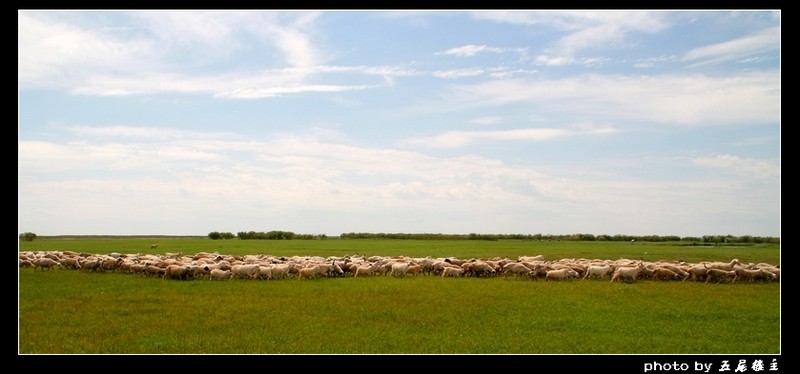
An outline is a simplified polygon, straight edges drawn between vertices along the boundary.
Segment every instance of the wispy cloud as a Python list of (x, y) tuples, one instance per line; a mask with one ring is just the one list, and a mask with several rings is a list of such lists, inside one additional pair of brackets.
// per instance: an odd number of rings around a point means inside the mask
[(437, 55), (452, 55), (462, 57), (471, 57), (483, 52), (498, 53), (513, 52), (522, 53), (526, 52), (524, 48), (506, 48), (492, 47), (485, 45), (468, 44), (462, 46), (456, 47), (440, 52), (434, 53)]
[(215, 11), (22, 11), (18, 12), (19, 167), (19, 228), (43, 234), (201, 234), (213, 230), (263, 230), (263, 223), (298, 232), (396, 231), (453, 232), (554, 232), (705, 234), (716, 232), (771, 235), (779, 225), (781, 85), (780, 54), (780, 12), (564, 11), (393, 12)]
[(236, 89), (237, 90), (217, 93), (215, 97), (225, 98), (246, 99), (255, 99), (281, 96), (285, 94), (293, 94), (309, 92), (339, 92), (357, 90), (362, 90), (374, 87), (365, 85), (357, 86), (329, 85), (299, 85), (297, 86), (274, 87), (264, 88)]
[[(231, 140), (210, 139), (212, 134), (167, 130), (165, 134), (181, 134), (154, 142), (119, 143), (97, 137), (62, 143), (35, 141), (20, 141), (20, 188), (27, 193), (20, 195), (19, 204), (38, 216), (61, 222), (57, 227), (46, 226), (49, 234), (69, 234), (90, 224), (94, 233), (142, 233), (133, 223), (147, 215), (154, 227), (166, 227), (167, 232), (151, 229), (154, 234), (198, 234), (198, 230), (242, 230), (264, 220), (282, 222), (282, 229), (304, 232), (392, 231), (399, 222), (423, 215), (443, 224), (426, 221), (419, 226), (403, 226), (405, 231), (472, 232), (528, 232), (533, 224), (540, 233), (572, 226), (578, 231), (598, 233), (647, 232), (675, 221), (685, 222), (681, 229), (695, 234), (698, 226), (713, 231), (716, 227), (703, 223), (710, 217), (760, 214), (757, 207), (765, 203), (766, 196), (752, 196), (728, 178), (693, 181), (668, 179), (655, 181), (633, 180), (610, 170), (590, 178), (569, 178), (558, 165), (550, 164), (548, 170), (562, 170), (560, 174), (479, 156), (434, 157), (417, 152), (325, 142), (308, 135), (288, 135), (267, 139)], [(540, 139), (583, 134), (556, 129), (527, 129), (481, 133), (494, 139)], [(696, 159), (697, 166), (762, 169), (768, 164), (723, 156)], [(132, 137), (156, 135), (152, 129), (128, 130)], [(313, 211), (316, 217), (329, 217), (324, 225), (297, 211)], [(93, 135), (121, 132), (117, 127), (82, 133)], [(197, 221), (198, 216), (215, 215), (216, 221)], [(688, 206), (703, 210), (704, 215), (694, 215)], [(477, 133), (466, 133), (467, 141), (474, 141)], [(724, 207), (733, 204), (740, 208), (735, 213)], [(34, 224), (23, 217), (21, 226)], [(492, 216), (491, 223), (477, 216)], [(581, 215), (571, 214), (580, 207)], [(655, 210), (659, 215), (643, 214)]]
[[(283, 12), (120, 12), (114, 14), (128, 21), (140, 32), (124, 37), (106, 28), (78, 27), (66, 22), (68, 12), (19, 12), (19, 81), (21, 89), (44, 87), (67, 88), (72, 94), (106, 96), (117, 96), (156, 93), (205, 93), (223, 97), (252, 98), (304, 92), (339, 92), (344, 90), (363, 89), (364, 85), (334, 84), (319, 84), (307, 79), (315, 74), (336, 72), (337, 68), (325, 65), (326, 57), (313, 44), (310, 33), (318, 13)], [(265, 48), (277, 48), (285, 57), (286, 66), (261, 71), (247, 69), (211, 74), (203, 71), (202, 66), (216, 63), (243, 47), (236, 38), (243, 34), (262, 39)], [(369, 75), (391, 76), (409, 74), (397, 68), (379, 66), (373, 67), (339, 67), (338, 71), (356, 72)], [(188, 56), (196, 63), (188, 69), (178, 70), (173, 64), (174, 56)]]
[(550, 48), (557, 55), (572, 56), (583, 50), (600, 46), (619, 45), (623, 43), (629, 35), (637, 32), (652, 33), (659, 32), (669, 27), (664, 14), (659, 12), (631, 11), (509, 11), (474, 12), (474, 17), (499, 22), (549, 27), (567, 33)]
[(476, 118), (469, 121), (467, 122), (482, 125), (491, 125), (496, 124), (500, 122), (505, 118), (501, 116), (483, 116), (485, 117)]
[[(367, 201), (377, 202), (390, 200), (400, 204), (412, 190), (424, 200), (473, 198), (495, 200), (498, 192), (513, 195), (520, 193), (498, 186), (490, 186), (490, 180), (500, 175), (513, 176), (527, 181), (541, 178), (541, 174), (531, 171), (521, 173), (494, 160), (471, 156), (436, 158), (409, 151), (363, 147), (322, 141), (308, 134), (298, 136), (289, 134), (264, 140), (217, 139), (211, 134), (167, 129), (160, 132), (149, 128), (142, 129), (111, 127), (90, 131), (80, 128), (72, 133), (86, 136), (79, 140), (61, 143), (30, 141), (20, 141), (20, 165), (24, 177), (48, 174), (56, 176), (70, 170), (72, 176), (98, 173), (118, 179), (112, 192), (127, 186), (135, 191), (145, 180), (152, 184), (138, 192), (150, 194), (162, 189), (163, 196), (174, 196), (177, 190), (194, 191), (203, 190), (208, 194), (240, 200), (276, 204), (285, 200), (289, 206), (334, 207), (345, 199), (351, 204)], [(85, 188), (99, 192), (108, 185), (99, 186), (90, 180), (76, 184), (71, 177), (53, 183), (73, 189)], [(119, 135), (122, 131), (124, 137), (143, 138), (156, 141), (123, 143), (107, 138), (107, 134)], [(467, 181), (475, 187), (464, 188)], [(158, 138), (159, 133), (172, 136)]]
[(467, 56), (473, 56), (480, 52), (491, 50), (489, 46), (483, 45), (466, 45), (458, 47), (452, 48), (442, 52), (437, 52), (436, 54), (446, 55)]
[(771, 179), (776, 177), (780, 177), (780, 165), (772, 161), (743, 158), (735, 155), (723, 154), (718, 155), (699, 157), (692, 160), (693, 165), (715, 169), (725, 172), (753, 179), (761, 179), (766, 178)]
[(534, 62), (536, 65), (557, 66), (577, 64), (587, 66), (595, 66), (611, 60), (608, 58), (597, 57), (585, 58), (576, 58), (569, 56), (557, 56), (539, 55), (534, 58)]
[(124, 125), (117, 125), (113, 126), (94, 127), (90, 126), (71, 126), (63, 128), (68, 132), (75, 136), (83, 138), (128, 139), (145, 139), (158, 140), (162, 141), (171, 139), (200, 138), (215, 139), (235, 137), (236, 134), (224, 132), (204, 132), (200, 133), (196, 132), (169, 128), (147, 127)]
[(143, 37), (132, 37), (124, 40), (113, 33), (81, 28), (52, 17), (49, 13), (40, 13), (18, 12), (18, 77), (21, 87), (68, 87), (77, 82), (82, 82), (99, 72), (126, 71), (128, 72), (152, 68), (152, 62), (156, 57), (154, 41)]
[(465, 68), (463, 69), (446, 70), (442, 70), (432, 71), (431, 75), (438, 78), (442, 78), (451, 79), (456, 78), (477, 76), (484, 73), (484, 69), (480, 68)]
[(561, 128), (531, 128), (507, 130), (485, 131), (450, 131), (430, 137), (412, 139), (403, 142), (404, 145), (411, 146), (419, 146), (435, 148), (454, 148), (466, 146), (481, 141), (509, 141), (532, 140), (544, 140), (569, 136), (589, 135), (606, 134), (616, 132), (616, 129), (608, 127), (603, 127), (599, 128), (586, 128), (577, 130), (573, 130)]
[(693, 49), (687, 52), (682, 59), (684, 61), (698, 61), (697, 64), (709, 64), (744, 59), (755, 55), (773, 51), (780, 51), (780, 32), (781, 28), (779, 26), (758, 31), (756, 33), (732, 40), (706, 46)]
[(780, 74), (775, 71), (762, 71), (723, 77), (692, 75), (633, 76), (587, 75), (551, 80), (516, 79), (495, 80), (474, 84), (453, 86), (445, 108), (459, 108), (479, 106), (491, 107), (522, 103), (529, 103), (554, 113), (569, 113), (580, 107), (582, 115), (588, 117), (603, 116), (652, 121), (658, 123), (688, 124), (747, 123), (774, 123), (780, 120)]
[(665, 62), (668, 62), (677, 60), (677, 55), (662, 55), (660, 56), (641, 59), (637, 59), (633, 66), (639, 68), (649, 68), (654, 67)]

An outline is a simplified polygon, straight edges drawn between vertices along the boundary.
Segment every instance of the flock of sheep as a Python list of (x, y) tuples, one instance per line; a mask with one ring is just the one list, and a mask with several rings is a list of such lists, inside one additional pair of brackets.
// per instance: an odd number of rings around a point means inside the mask
[(516, 259), (491, 259), (425, 258), (349, 255), (334, 257), (295, 256), (290, 258), (262, 255), (233, 256), (202, 252), (192, 255), (171, 252), (163, 255), (111, 253), (104, 255), (66, 251), (29, 251), (19, 253), (19, 266), (43, 271), (57, 268), (93, 272), (115, 271), (150, 277), (185, 280), (196, 279), (222, 280), (237, 279), (254, 279), (267, 280), (293, 278), (302, 279), (349, 276), (354, 277), (389, 276), (493, 277), (498, 276), (551, 280), (584, 279), (608, 279), (612, 282), (632, 282), (644, 279), (663, 281), (698, 281), (715, 283), (745, 281), (780, 281), (780, 266), (766, 263), (743, 264), (737, 259), (727, 262), (706, 262), (694, 263), (661, 261), (651, 262), (637, 260), (563, 259), (555, 261), (546, 261), (543, 256), (521, 256)]

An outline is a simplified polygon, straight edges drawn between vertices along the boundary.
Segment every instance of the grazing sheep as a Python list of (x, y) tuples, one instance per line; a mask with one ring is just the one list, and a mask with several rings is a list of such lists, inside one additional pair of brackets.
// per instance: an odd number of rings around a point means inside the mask
[(329, 270), (329, 275), (332, 276), (344, 276), (344, 272), (341, 267), (337, 264), (335, 260), (331, 263)]
[(102, 260), (98, 258), (94, 257), (86, 257), (81, 263), (81, 271), (89, 271), (93, 272), (98, 270), (102, 264)]
[(741, 261), (737, 259), (733, 259), (730, 263), (718, 262), (705, 262), (701, 264), (708, 269), (718, 269), (723, 270), (730, 271), (734, 270), (734, 266), (741, 265)]
[(379, 264), (377, 263), (373, 263), (375, 264), (367, 265), (358, 265), (354, 273), (354, 277), (356, 277), (363, 276), (361, 277), (369, 276), (373, 274), (378, 270)]
[(290, 268), (291, 268), (295, 267), (293, 263), (287, 263), (283, 264), (277, 264), (273, 266), (271, 271), (272, 273), (272, 277), (275, 279), (282, 279), (288, 277), (289, 272)]
[(75, 258), (68, 257), (60, 260), (60, 262), (63, 268), (73, 270), (80, 270), (81, 268), (80, 262), (79, 262), (77, 258)]
[(734, 278), (734, 281), (739, 280), (748, 281), (748, 282), (773, 280), (776, 278), (775, 274), (769, 272), (761, 269), (752, 270), (736, 268), (734, 271), (736, 275)]
[(736, 277), (736, 272), (732, 270), (729, 271), (715, 268), (709, 268), (706, 274), (706, 279), (705, 284), (713, 280), (717, 283), (719, 283), (722, 281), (727, 281), (734, 282)]
[(599, 279), (603, 279), (607, 276), (611, 276), (613, 272), (613, 267), (609, 265), (602, 265), (604, 266), (596, 265), (589, 265), (586, 269), (585, 276), (584, 274), (583, 279), (590, 279), (596, 277)]
[(761, 270), (768, 272), (774, 275), (773, 279), (776, 281), (780, 281), (780, 269), (779, 267), (771, 266), (766, 266), (761, 268)]
[(259, 269), (257, 278), (260, 279), (265, 280), (269, 280), (273, 278), (273, 272), (272, 274), (273, 267), (271, 266), (259, 265)]
[(705, 266), (701, 265), (692, 265), (688, 270), (689, 278), (690, 278), (695, 281), (705, 281), (706, 275), (708, 271), (708, 270)]
[(409, 265), (409, 266), (406, 272), (407, 275), (411, 275), (416, 276), (421, 274), (422, 272), (422, 266), (420, 265)]
[(44, 271), (45, 270), (49, 270), (53, 267), (60, 267), (61, 265), (60, 263), (54, 260), (49, 258), (43, 257), (44, 258), (39, 258), (32, 261), (33, 265), (34, 271), (38, 268), (39, 268)]
[(190, 278), (200, 278), (202, 279), (206, 277), (210, 272), (210, 268), (206, 265), (190, 265), (189, 268), (190, 268), (188, 276)]
[(544, 256), (542, 255), (539, 255), (535, 256), (519, 256), (518, 258), (518, 262), (529, 262), (544, 261)]
[(135, 275), (144, 274), (146, 269), (147, 265), (140, 263), (135, 263), (137, 264), (132, 264), (130, 267), (130, 272), (134, 274)]
[(464, 276), (469, 276), (473, 275), (477, 277), (486, 276), (492, 276), (496, 275), (496, 271), (492, 266), (485, 262), (481, 261), (472, 262), (464, 263), (461, 268), (465, 270)]
[(244, 264), (242, 265), (233, 265), (230, 269), (234, 278), (241, 279), (256, 279), (259, 275), (259, 264)]
[(553, 280), (562, 280), (579, 277), (579, 273), (570, 268), (561, 268), (563, 269), (550, 270), (546, 272), (545, 281)]
[(506, 276), (512, 274), (516, 277), (522, 275), (526, 275), (533, 271), (522, 263), (507, 263), (503, 268), (502, 273)]
[(445, 267), (442, 272), (442, 277), (460, 277), (463, 275), (464, 271), (462, 268), (458, 267)]
[(676, 280), (681, 279), (681, 276), (677, 273), (667, 268), (663, 267), (659, 267), (653, 270), (653, 277), (652, 275), (653, 280)]
[(147, 265), (145, 269), (144, 274), (148, 277), (156, 276), (163, 277), (165, 273), (165, 268), (163, 268), (153, 265)]
[(211, 269), (209, 275), (209, 280), (228, 280), (232, 278), (232, 275), (231, 270)]
[(432, 271), (431, 271), (435, 276), (441, 275), (445, 268), (450, 267), (450, 263), (447, 262), (443, 260), (436, 260), (432, 265)]
[(343, 270), (335, 263), (321, 264), (313, 264), (304, 268), (300, 269), (298, 274), (300, 279), (309, 278), (314, 278), (322, 276), (340, 275), (340, 276), (344, 274)]
[(100, 266), (96, 269), (105, 272), (103, 271), (109, 270), (113, 271), (117, 269), (119, 267), (119, 263), (123, 260), (122, 259), (110, 258), (106, 258), (101, 261)]
[(163, 277), (165, 279), (172, 279), (187, 280), (192, 278), (190, 276), (191, 272), (191, 267), (183, 265), (169, 265), (165, 270)]
[(405, 262), (396, 262), (391, 264), (391, 275), (397, 277), (403, 277), (405, 276), (409, 266), (409, 263)]
[(620, 267), (615, 270), (612, 276), (611, 281), (612, 283), (616, 281), (624, 282), (629, 283), (634, 282), (638, 277), (645, 269), (644, 265), (640, 263), (638, 266), (628, 267)]

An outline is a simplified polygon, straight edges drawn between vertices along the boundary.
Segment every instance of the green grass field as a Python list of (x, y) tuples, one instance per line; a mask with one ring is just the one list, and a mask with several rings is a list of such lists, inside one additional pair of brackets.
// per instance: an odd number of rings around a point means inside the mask
[[(723, 284), (641, 281), (629, 285), (596, 280), (552, 282), (507, 278), (376, 277), (366, 278), (291, 279), (267, 281), (176, 281), (114, 273), (88, 273), (66, 270), (37, 271), (19, 268), (19, 354), (185, 354), (208, 353), (266, 354), (300, 353), (345, 354), (494, 354), (780, 354), (780, 283)], [(21, 241), (20, 250), (68, 250), (103, 253), (215, 252), (227, 254), (320, 255), (324, 256), (349, 254), (454, 257), (511, 257), (543, 254), (546, 259), (583, 258), (705, 261), (780, 262), (780, 246), (694, 247), (656, 243), (481, 241), (408, 241), (402, 240), (216, 241), (192, 238), (124, 239), (75, 239)], [(159, 243), (159, 248), (151, 251), (148, 244)]]

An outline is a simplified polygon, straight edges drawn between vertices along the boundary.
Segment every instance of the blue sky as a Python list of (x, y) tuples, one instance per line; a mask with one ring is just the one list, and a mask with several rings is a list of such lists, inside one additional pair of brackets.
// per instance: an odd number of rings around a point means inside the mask
[(212, 231), (292, 231), (297, 233), (337, 235), (344, 232), (605, 234), (702, 236), (714, 234), (780, 236), (781, 120), (780, 11), (569, 11), (18, 11), (18, 231), (41, 235), (112, 234), (204, 235)]

